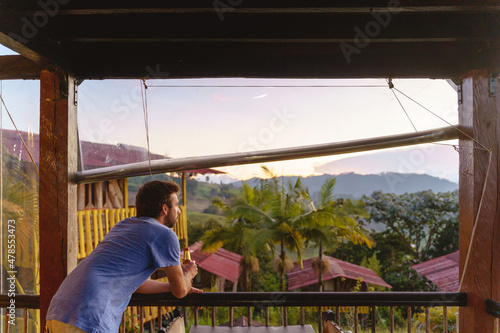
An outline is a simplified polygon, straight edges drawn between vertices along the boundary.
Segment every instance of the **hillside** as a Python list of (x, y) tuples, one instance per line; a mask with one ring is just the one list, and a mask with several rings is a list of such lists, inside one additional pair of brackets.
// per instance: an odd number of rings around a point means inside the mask
[[(369, 195), (378, 190), (397, 194), (412, 193), (427, 190), (431, 190), (436, 193), (453, 191), (458, 189), (458, 184), (445, 179), (423, 174), (384, 173), (379, 174), (363, 175), (352, 173), (346, 173), (338, 175), (327, 175), (302, 177), (303, 182), (309, 189), (310, 194), (314, 196), (314, 194), (320, 191), (322, 185), (327, 178), (332, 177), (336, 177), (335, 195), (341, 197), (349, 197), (358, 198), (364, 195)], [(258, 184), (259, 178), (253, 178), (245, 181), (253, 186)], [(296, 176), (285, 176), (284, 179), (297, 180)], [(231, 183), (236, 187), (241, 187), (241, 181)]]
[[(332, 177), (336, 177), (336, 182), (334, 194), (338, 197), (351, 198), (359, 198), (363, 195), (369, 195), (378, 190), (398, 194), (418, 192), (429, 189), (436, 193), (441, 192), (448, 192), (458, 189), (458, 184), (452, 182), (445, 179), (423, 174), (382, 173), (382, 174), (363, 175), (351, 173), (336, 175), (327, 175), (302, 177), (303, 182), (309, 189), (310, 194), (314, 197), (320, 190), (322, 185), (327, 178)], [(221, 212), (214, 211), (207, 211), (211, 205), (210, 200), (215, 197), (229, 198), (237, 194), (242, 183), (239, 181), (228, 184), (220, 184), (197, 181), (193, 179), (189, 179), (187, 185), (187, 196), (188, 212), (194, 212), (214, 214), (219, 215)], [(135, 192), (140, 185), (146, 181), (156, 179), (163, 180), (172, 179), (180, 184), (180, 178), (176, 177), (168, 177), (164, 175), (153, 175), (155, 176), (138, 177), (129, 179), (129, 204), (134, 205)], [(260, 178), (253, 178), (245, 182), (253, 186), (258, 184)], [(284, 179), (297, 180), (296, 176), (285, 176)], [(212, 205), (211, 209), (215, 209)]]

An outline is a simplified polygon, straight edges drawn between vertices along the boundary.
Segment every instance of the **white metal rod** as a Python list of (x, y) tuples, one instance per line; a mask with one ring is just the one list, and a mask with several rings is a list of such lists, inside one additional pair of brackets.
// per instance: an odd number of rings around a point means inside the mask
[(76, 183), (86, 183), (145, 175), (154, 174), (169, 172), (178, 172), (198, 169), (240, 165), (297, 159), (344, 154), (365, 151), (391, 148), (456, 139), (459, 135), (459, 131), (456, 127), (450, 126), (442, 128), (412, 133), (341, 142), (304, 146), (256, 151), (193, 157), (156, 160), (151, 160), (151, 169), (148, 161), (88, 170), (77, 172), (73, 180)]

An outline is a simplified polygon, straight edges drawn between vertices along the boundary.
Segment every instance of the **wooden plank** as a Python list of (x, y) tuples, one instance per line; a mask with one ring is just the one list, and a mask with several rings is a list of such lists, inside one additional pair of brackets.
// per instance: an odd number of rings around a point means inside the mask
[[(0, 33), (0, 44), (5, 46), (18, 53), (26, 59), (34, 63), (41, 64), (46, 69), (48, 62), (45, 58), (36, 52), (29, 48), (24, 45), (18, 41), (1, 32)], [(39, 70), (37, 79), (41, 78), (40, 77), (40, 72)]]
[[(166, 77), (167, 73), (169, 78), (201, 77), (233, 77), (237, 72), (239, 76), (274, 78), (293, 78), (400, 77), (423, 77), (427, 78), (458, 77), (471, 68), (481, 68), (485, 66), (485, 58), (491, 59), (492, 63), (498, 61), (499, 55), (491, 51), (499, 46), (495, 38), (488, 43), (474, 41), (462, 42), (371, 43), (359, 53), (349, 54), (349, 62), (343, 53), (339, 43), (280, 43), (278, 48), (275, 43), (225, 43), (221, 42), (143, 43), (138, 47), (133, 43), (72, 43), (68, 44), (79, 54), (85, 57), (85, 61), (78, 64), (78, 75), (84, 78), (100, 77), (105, 78)], [(450, 62), (445, 60), (455, 58), (457, 53), (465, 55), (457, 62)], [(199, 53), (203, 53), (203, 60), (208, 66), (199, 66)], [(470, 49), (483, 49), (481, 53), (470, 53)], [(183, 62), (179, 63), (177, 54), (182, 54)], [(308, 66), (312, 60), (317, 66)], [(120, 57), (127, 53), (130, 57)], [(351, 38), (356, 37), (353, 31)]]
[(20, 55), (6, 55), (4, 56), (0, 56), (0, 80), (21, 79), (40, 79), (40, 73), (45, 67), (28, 59)]
[(45, 327), (45, 318), (50, 301), (65, 277), (76, 265), (77, 261), (77, 185), (70, 182), (77, 170), (77, 135), (76, 108), (71, 100), (61, 94), (61, 86), (68, 85), (71, 92), (73, 79), (69, 77), (69, 84), (60, 79), (64, 76), (54, 72), (42, 71), (40, 78), (40, 151), (39, 206), (40, 258), (40, 307), (41, 327)]
[(94, 186), (95, 190), (94, 200), (95, 200), (97, 210), (98, 209), (102, 209), (103, 207), (103, 184), (102, 182), (98, 182), (91, 185)]
[(124, 207), (123, 202), (123, 195), (117, 182), (117, 180), (110, 180), (108, 184), (108, 189), (109, 197), (114, 208), (122, 208)]
[[(316, 14), (355, 13), (353, 14), (376, 12), (387, 10), (387, 4), (378, 7), (370, 6), (363, 7), (363, 6), (356, 7), (352, 6), (346, 7), (335, 6), (335, 3), (329, 3), (330, 7), (293, 7), (279, 8), (275, 7), (271, 8), (255, 7), (250, 8), (242, 6), (232, 8), (233, 14), (297, 14), (312, 13)], [(142, 14), (191, 14), (204, 13), (213, 14), (214, 6), (209, 7), (187, 8), (109, 8), (87, 9), (75, 9), (61, 10), (59, 14), (64, 16), (89, 15), (119, 15)], [(494, 5), (456, 6), (458, 5), (436, 6), (412, 6), (409, 3), (407, 6), (398, 8), (400, 12), (408, 12), (412, 13), (419, 12), (427, 13), (434, 12), (444, 13), (455, 12), (466, 12), (470, 13), (492, 11), (498, 10), (498, 6)]]
[[(498, 295), (500, 272), (498, 268), (500, 237), (499, 200), (500, 190), (498, 182), (499, 174), (500, 116), (500, 108), (499, 97), (491, 97), (489, 93), (489, 70), (468, 72), (463, 78), (463, 102), (459, 107), (459, 123), (461, 128), (474, 138), (474, 141), (464, 135), (460, 138), (459, 197), (459, 219), (460, 227), (459, 242), (460, 258), (459, 262), (460, 276), (463, 277), (461, 291), (467, 292), (468, 298), (468, 305), (459, 312), (460, 331), (469, 332), (494, 332), (494, 318), (485, 312), (485, 300), (492, 295)], [(491, 149), (491, 164), (489, 153), (485, 149)], [(477, 220), (477, 228), (473, 227)]]
[(86, 184), (78, 184), (77, 189), (77, 209), (80, 211), (85, 209), (85, 190)]

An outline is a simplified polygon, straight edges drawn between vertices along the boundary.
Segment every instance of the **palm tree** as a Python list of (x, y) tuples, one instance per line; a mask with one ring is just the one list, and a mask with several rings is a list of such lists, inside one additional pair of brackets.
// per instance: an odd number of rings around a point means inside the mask
[(329, 262), (323, 259), (323, 250), (324, 244), (331, 244), (341, 240), (347, 240), (357, 244), (366, 244), (371, 248), (374, 242), (359, 225), (355, 219), (357, 217), (366, 217), (367, 213), (358, 204), (351, 201), (342, 199), (336, 200), (333, 194), (336, 178), (327, 178), (321, 188), (318, 208), (313, 206), (313, 213), (308, 220), (303, 220), (304, 224), (301, 231), (306, 239), (306, 245), (312, 243), (319, 248), (319, 255), (313, 262), (313, 269), (319, 276), (319, 290), (323, 292), (323, 282), (322, 275), (330, 271)]
[(261, 190), (268, 201), (267, 205), (261, 209), (257, 207), (246, 206), (245, 209), (249, 211), (259, 222), (259, 229), (252, 231), (254, 249), (269, 249), (274, 253), (275, 246), (279, 244), (279, 255), (273, 259), (273, 267), (280, 275), (280, 283), (282, 292), (286, 290), (285, 281), (285, 274), (293, 267), (293, 263), (287, 255), (286, 251), (297, 252), (297, 260), (302, 267), (302, 260), (303, 238), (299, 228), (302, 219), (306, 219), (311, 210), (307, 208), (310, 200), (308, 192), (304, 187), (300, 178), (298, 178), (294, 181), (289, 181), (285, 184), (283, 180), (278, 178), (272, 171), (265, 167), (262, 168), (266, 175), (271, 177), (261, 183)]
[[(16, 262), (9, 262), (7, 253), (5, 253), (2, 267), (6, 272), (15, 270), (20, 271), (17, 276), (16, 281), (16, 292), (22, 294), (31, 292), (35, 294), (39, 294), (39, 271), (38, 248), (38, 210), (38, 183), (36, 177), (32, 178), (25, 174), (22, 168), (22, 164), (18, 159), (7, 153), (2, 154), (1, 166), (2, 180), (2, 196), (1, 205), (3, 225), (4, 229), (0, 231), (5, 240), (11, 240), (12, 238), (6, 236), (14, 234), (15, 246), (15, 252)], [(37, 328), (39, 321), (39, 317), (38, 313), (34, 313), (31, 318), (35, 318), (35, 328)], [(15, 230), (10, 228), (11, 234), (9, 231), (9, 225), (15, 225)], [(14, 224), (8, 223), (8, 221), (15, 221)], [(7, 252), (7, 245), (5, 245), (5, 252)], [(14, 269), (11, 265), (16, 265)]]
[(306, 202), (310, 201), (309, 196), (302, 184), (300, 178), (295, 181), (290, 181), (285, 185), (272, 171), (262, 166), (264, 173), (271, 178), (262, 180), (260, 185), (253, 188), (244, 183), (242, 196), (226, 204), (221, 199), (217, 199), (214, 203), (225, 211), (226, 216), (232, 221), (230, 226), (224, 230), (217, 230), (207, 233), (203, 240), (207, 242), (206, 248), (215, 249), (223, 245), (231, 249), (238, 249), (243, 256), (241, 265), (245, 283), (249, 281), (249, 273), (256, 269), (255, 254), (259, 251), (266, 249), (274, 253), (275, 246), (279, 245), (279, 255), (273, 259), (273, 266), (280, 275), (281, 290), (285, 291), (285, 274), (294, 265), (286, 254), (286, 250), (297, 252), (298, 260), (301, 265), (303, 238), (298, 228), (300, 219), (305, 217), (312, 209), (306, 210)]
[(240, 284), (243, 291), (251, 291), (251, 285), (250, 274), (259, 271), (259, 262), (256, 256), (256, 252), (252, 243), (252, 232), (258, 223), (258, 219), (248, 207), (263, 207), (265, 203), (264, 197), (264, 193), (244, 183), (241, 197), (232, 200), (231, 204), (226, 204), (221, 198), (217, 198), (211, 202), (224, 211), (228, 220), (228, 225), (224, 226), (208, 231), (202, 238), (203, 242), (202, 251), (206, 251), (213, 252), (222, 247), (228, 250), (241, 254), (240, 269), (241, 275)]

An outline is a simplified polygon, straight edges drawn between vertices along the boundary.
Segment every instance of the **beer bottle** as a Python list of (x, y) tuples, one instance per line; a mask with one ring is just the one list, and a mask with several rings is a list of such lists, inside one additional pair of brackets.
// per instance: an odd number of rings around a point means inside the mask
[(184, 255), (183, 264), (189, 264), (191, 261), (190, 251), (188, 247), (185, 247), (184, 251)]

